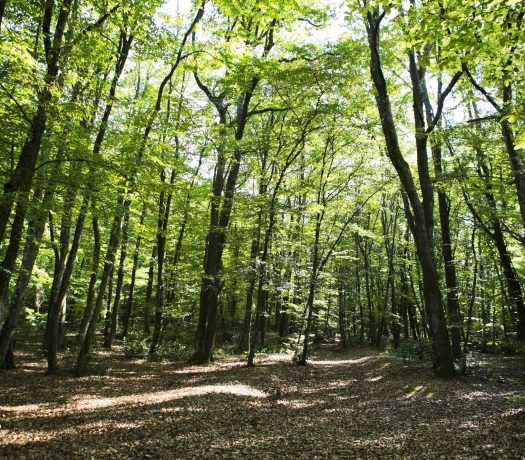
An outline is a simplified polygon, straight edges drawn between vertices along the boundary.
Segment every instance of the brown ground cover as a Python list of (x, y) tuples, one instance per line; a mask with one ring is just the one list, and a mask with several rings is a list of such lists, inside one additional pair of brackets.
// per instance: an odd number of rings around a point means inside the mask
[(358, 348), (343, 351), (331, 348), (321, 349), (307, 367), (292, 364), (288, 356), (272, 355), (260, 360), (256, 368), (246, 368), (239, 359), (224, 358), (208, 366), (160, 363), (125, 359), (118, 349), (97, 355), (92, 366), (94, 373), (81, 378), (70, 375), (44, 376), (44, 360), (28, 349), (20, 356), (18, 370), (0, 373), (0, 458), (209, 458), (256, 459), (373, 458), (495, 458), (525, 458), (525, 363), (518, 358), (483, 356), (471, 375), (448, 381), (436, 380), (429, 369), (405, 364), (374, 349)]

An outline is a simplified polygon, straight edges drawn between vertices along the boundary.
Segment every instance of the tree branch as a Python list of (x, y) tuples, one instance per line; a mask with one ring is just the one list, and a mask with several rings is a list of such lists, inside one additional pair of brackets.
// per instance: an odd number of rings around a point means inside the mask
[(467, 75), (472, 84), (480, 93), (484, 95), (488, 102), (500, 113), (502, 110), (502, 108), (492, 96), (479, 84), (476, 81), (468, 69), (465, 63), (462, 66), (464, 71)]
[(461, 77), (464, 71), (458, 71), (453, 77), (449, 84), (441, 94), (438, 101), (438, 105), (436, 113), (430, 124), (426, 130), (427, 135), (432, 132), (439, 121), (441, 117), (446, 97), (447, 97), (457, 83)]
[(283, 112), (291, 110), (291, 108), (290, 107), (280, 108), (273, 107), (269, 107), (267, 108), (259, 109), (250, 111), (248, 112), (247, 117), (251, 117), (252, 115), (256, 115), (271, 112), (273, 113), (278, 112)]

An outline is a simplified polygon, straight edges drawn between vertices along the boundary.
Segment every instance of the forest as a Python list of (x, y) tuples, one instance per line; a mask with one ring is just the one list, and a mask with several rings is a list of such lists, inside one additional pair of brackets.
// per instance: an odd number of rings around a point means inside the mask
[[(265, 424), (275, 417), (286, 419), (307, 406), (294, 458), (479, 458), (518, 458), (525, 447), (522, 425), (525, 412), (525, 34), (525, 2), (513, 0), (0, 0), (0, 247), (0, 380), (1, 456), (37, 458), (85, 445), (80, 457), (281, 458), (268, 445), (280, 442)], [(313, 392), (336, 408), (341, 395), (329, 392), (349, 381), (361, 382), (352, 392), (370, 403), (371, 420), (394, 416), (393, 426), (405, 426), (405, 396), (416, 404), (408, 413), (417, 418), (433, 410), (453, 412), (459, 403), (467, 406), (453, 423), (465, 439), (454, 438), (449, 447), (425, 447), (424, 428), (404, 441), (404, 431), (391, 443), (381, 422), (369, 429), (381, 435), (376, 443), (356, 442), (337, 451), (343, 433), (317, 431)], [(229, 447), (210, 444), (196, 431), (164, 432), (163, 443), (177, 442), (179, 453), (145, 449), (157, 416), (177, 399), (191, 424), (209, 422), (216, 441), (228, 437)], [(113, 421), (100, 425), (104, 447), (78, 440), (69, 430), (87, 409), (92, 425), (111, 410)], [(251, 444), (249, 430), (236, 443), (215, 426), (231, 424), (236, 398), (245, 398), (243, 424), (269, 443)], [(131, 450), (108, 450), (117, 429), (127, 433)], [(196, 398), (207, 415), (198, 420), (187, 397)], [(435, 419), (432, 437), (452, 436)], [(164, 395), (174, 387), (192, 386), (194, 392)], [(53, 433), (41, 434), (48, 417), (55, 417)], [(303, 445), (308, 433), (324, 447)], [(144, 419), (141, 430), (130, 428), (135, 418)], [(377, 381), (378, 389), (373, 399), (366, 390)], [(460, 451), (465, 440), (479, 451)], [(41, 412), (41, 422), (34, 421), (33, 404)], [(289, 400), (294, 393), (303, 395), (301, 404)]]

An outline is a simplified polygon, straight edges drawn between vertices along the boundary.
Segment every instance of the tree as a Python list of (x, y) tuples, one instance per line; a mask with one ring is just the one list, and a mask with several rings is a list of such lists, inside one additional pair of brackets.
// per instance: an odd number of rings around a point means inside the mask
[(417, 247), (418, 258), (422, 269), (424, 287), (425, 307), (430, 326), (434, 355), (434, 366), (436, 375), (444, 377), (454, 375), (453, 358), (442, 303), (437, 269), (433, 247), (433, 188), (429, 173), (427, 146), (427, 136), (435, 127), (439, 119), (445, 99), (459, 78), (460, 74), (455, 75), (446, 89), (441, 95), (437, 114), (426, 129), (422, 116), (424, 112), (424, 103), (415, 54), (412, 50), (409, 55), (410, 72), (412, 85), (418, 166), (418, 173), (421, 189), (422, 198), (419, 196), (411, 170), (401, 151), (398, 139), (380, 54), (379, 40), (380, 24), (387, 12), (372, 8), (366, 10), (366, 25), (371, 58), (370, 67), (372, 78), (376, 92), (376, 102), (386, 143), (388, 155), (400, 179), (406, 199), (410, 205), (406, 208), (410, 227)]

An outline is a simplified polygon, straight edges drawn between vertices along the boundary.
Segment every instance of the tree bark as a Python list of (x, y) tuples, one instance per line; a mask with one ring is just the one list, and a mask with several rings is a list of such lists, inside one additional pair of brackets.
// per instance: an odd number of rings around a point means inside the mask
[(121, 196), (119, 203), (111, 228), (110, 237), (108, 244), (102, 275), (96, 300), (92, 315), (89, 322), (86, 334), (81, 342), (77, 358), (76, 373), (80, 375), (85, 373), (87, 369), (88, 359), (92, 343), (95, 337), (96, 328), (103, 303), (104, 295), (112, 271), (119, 242), (123, 218), (129, 206), (129, 201), (124, 202), (124, 200)]
[[(450, 227), (450, 201), (442, 185), (437, 190), (439, 216), (441, 235), (441, 250), (444, 264), (446, 291), (446, 297), (448, 320), (450, 327), (450, 332), (452, 351), (455, 360), (460, 359), (462, 354), (461, 341), (461, 332), (462, 328), (460, 308), (458, 294), (458, 287), (454, 257), (452, 247), (452, 243)], [(432, 156), (436, 177), (439, 182), (444, 174), (442, 162), (442, 149), (441, 142), (438, 140), (431, 143)], [(422, 86), (423, 98), (426, 111), (427, 121), (430, 124), (435, 117), (428, 93), (424, 76), (422, 78)], [(438, 82), (438, 98), (442, 97), (442, 85), (440, 79)]]
[(0, 336), (0, 368), (6, 368), (13, 367), (14, 363), (12, 357), (14, 345), (13, 340), (18, 320), (34, 265), (38, 252), (41, 239), (44, 232), (46, 220), (54, 195), (55, 187), (51, 186), (45, 193), (40, 205), (31, 219), (28, 224), (25, 247), (18, 276), (9, 307), (8, 314), (1, 331)]
[(125, 211), (122, 228), (122, 235), (121, 250), (118, 270), (117, 275), (117, 280), (114, 299), (110, 316), (110, 324), (109, 331), (104, 341), (103, 346), (110, 349), (116, 336), (117, 329), (118, 325), (119, 309), (122, 293), (124, 277), (124, 265), (127, 255), (128, 232), (129, 220), (129, 207)]
[[(58, 325), (60, 314), (60, 310), (66, 296), (75, 264), (86, 217), (91, 199), (91, 195), (89, 191), (83, 197), (76, 223), (74, 238), (67, 258), (67, 262), (61, 277), (58, 290), (58, 293), (49, 307), (48, 322), (46, 326), (46, 345), (48, 357), (48, 373), (54, 373), (57, 365), (56, 358), (58, 331)], [(104, 140), (110, 115), (114, 104), (118, 82), (123, 71), (133, 39), (132, 35), (128, 36), (123, 30), (120, 35), (118, 53), (113, 77), (108, 95), (108, 99), (102, 116), (92, 152), (93, 157), (98, 157)], [(89, 188), (92, 188), (91, 179), (93, 170), (91, 169), (89, 173)], [(83, 329), (81, 329), (78, 338), (79, 340), (83, 334)]]
[[(428, 162), (425, 157), (425, 150), (423, 145), (424, 135), (420, 127), (422, 113), (417, 113), (422, 104), (419, 98), (417, 83), (413, 83), (413, 90), (416, 131), (416, 145), (418, 153), (418, 167), (423, 197), (423, 201), (420, 200), (410, 168), (403, 156), (400, 149), (385, 78), (383, 73), (379, 49), (379, 37), (380, 23), (384, 15), (376, 11), (367, 13), (367, 29), (370, 52), (371, 56), (370, 67), (372, 78), (376, 92), (376, 103), (381, 120), (382, 128), (387, 148), (387, 153), (397, 173), (410, 204), (411, 215), (409, 221), (416, 245), (423, 278), (423, 290), (426, 314), (432, 333), (432, 339), (434, 371), (438, 377), (449, 377), (455, 374), (453, 357), (441, 299), (439, 279), (433, 251), (433, 243), (432, 239), (433, 221), (432, 213), (433, 193), (428, 171)], [(413, 57), (411, 57), (410, 66), (413, 74)]]
[(128, 297), (122, 320), (122, 328), (121, 339), (125, 339), (128, 334), (134, 303), (134, 295), (136, 280), (136, 274), (138, 267), (139, 252), (140, 252), (142, 237), (142, 227), (144, 223), (146, 209), (146, 205), (144, 201), (139, 224), (139, 232), (136, 238), (136, 240), (133, 257), (133, 262)]
[[(17, 197), (17, 193), (24, 195), (30, 191), (43, 137), (46, 127), (48, 112), (48, 106), (52, 99), (51, 87), (56, 81), (59, 70), (59, 62), (62, 50), (62, 43), (73, 0), (64, 0), (57, 15), (54, 33), (51, 33), (51, 23), (53, 15), (54, 1), (48, 0), (44, 5), (42, 28), (46, 58), (47, 71), (44, 80), (44, 86), (37, 94), (37, 108), (30, 125), (30, 129), (14, 171), (9, 181), (4, 184), (4, 193), (0, 200), (0, 242), (3, 241), (14, 201), (18, 202), (14, 220), (12, 224), (11, 236), (15, 236), (15, 239), (11, 240), (8, 250), (12, 253), (18, 253), (21, 237), (17, 239), (17, 235), (22, 233), (26, 211), (26, 207), (22, 204), (24, 200)], [(7, 295), (1, 291), (8, 288), (9, 281), (2, 283), (0, 278), (0, 299)], [(13, 269), (16, 258), (16, 254), (14, 258), (8, 258), (6, 262), (11, 262), (5, 268), (10, 273)]]
[[(151, 356), (155, 353), (160, 341), (164, 305), (165, 301), (164, 272), (164, 261), (166, 250), (166, 235), (171, 205), (172, 193), (170, 192), (166, 198), (164, 191), (160, 193), (159, 202), (159, 210), (157, 230), (157, 287), (155, 307), (154, 329), (149, 351)], [(175, 172), (172, 171), (169, 184), (172, 185), (175, 178)], [(165, 178), (165, 170), (161, 174), (161, 181), (164, 182)]]
[(7, 4), (7, 0), (0, 0), (0, 31), (1, 29), (1, 28), (4, 16), (6, 4)]
[(94, 238), (93, 245), (93, 252), (92, 267), (87, 294), (86, 304), (80, 325), (76, 341), (78, 347), (83, 342), (91, 316), (93, 312), (93, 305), (95, 294), (95, 287), (99, 269), (101, 246), (100, 232), (97, 218), (93, 217), (92, 221)]

